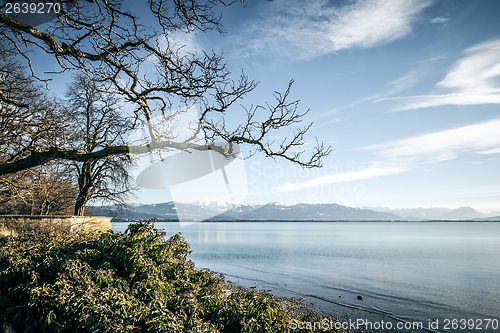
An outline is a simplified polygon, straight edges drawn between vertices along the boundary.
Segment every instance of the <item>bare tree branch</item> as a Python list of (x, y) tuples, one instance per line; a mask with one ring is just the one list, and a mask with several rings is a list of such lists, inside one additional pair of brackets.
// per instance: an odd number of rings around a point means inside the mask
[[(4, 106), (3, 121), (9, 124), (12, 138), (19, 132), (10, 125), (16, 124), (32, 129), (32, 135), (24, 136), (22, 144), (0, 146), (0, 176), (31, 168), (58, 159), (84, 163), (116, 156), (130, 156), (131, 151), (138, 154), (166, 148), (182, 150), (214, 150), (226, 156), (232, 156), (234, 144), (245, 144), (251, 148), (248, 155), (258, 151), (274, 158), (284, 158), (305, 167), (321, 167), (321, 158), (329, 154), (331, 149), (318, 142), (309, 158), (303, 159), (305, 136), (312, 124), (284, 133), (283, 130), (300, 124), (308, 112), (298, 111), (299, 101), (288, 101), (293, 80), (284, 93), (274, 92), (275, 103), (243, 108), (237, 104), (257, 87), (257, 82), (249, 79), (243, 72), (235, 77), (228, 69), (221, 54), (211, 53), (186, 54), (180, 45), (170, 42), (171, 34), (180, 30), (185, 32), (213, 30), (222, 32), (221, 20), (216, 9), (216, 5), (231, 5), (219, 0), (189, 1), (179, 0), (148, 0), (147, 5), (152, 16), (140, 19), (123, 8), (120, 1), (95, 0), (75, 2), (75, 6), (66, 6), (43, 31), (0, 12), (0, 44), (11, 45), (13, 52), (27, 60), (27, 66), (35, 77), (30, 59), (38, 52), (51, 55), (61, 70), (82, 72), (109, 87), (111, 94), (115, 94), (134, 111), (126, 115), (127, 121), (135, 127), (144, 124), (149, 132), (148, 142), (138, 145), (110, 142), (108, 137), (109, 131), (104, 130), (104, 136), (108, 138), (92, 151), (73, 146), (65, 134), (60, 140), (48, 139), (63, 126), (55, 122), (39, 122), (29, 117), (43, 109), (51, 110), (45, 117), (57, 120), (57, 114), (65, 109), (56, 104), (34, 106), (31, 101), (20, 100), (6, 85), (0, 85), (0, 102)], [(167, 123), (175, 118), (179, 109), (193, 104), (199, 107), (199, 123), (190, 137), (178, 140), (168, 132), (168, 125), (160, 129), (153, 121), (160, 115)], [(225, 117), (236, 117), (242, 120), (238, 126), (229, 129)], [(279, 142), (269, 139), (273, 134), (285, 139)], [(15, 109), (25, 115), (20, 118), (12, 115)], [(151, 17), (156, 21), (149, 26), (144, 25)], [(98, 140), (96, 135), (86, 141)], [(227, 145), (215, 145), (222, 140)], [(14, 83), (9, 87), (17, 89)], [(204, 140), (199, 143), (200, 134)]]

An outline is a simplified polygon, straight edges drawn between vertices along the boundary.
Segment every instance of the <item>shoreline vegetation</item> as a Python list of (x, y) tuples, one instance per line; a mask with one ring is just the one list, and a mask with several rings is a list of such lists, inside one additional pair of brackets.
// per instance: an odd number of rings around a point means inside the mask
[(290, 322), (319, 322), (325, 320), (332, 322), (333, 318), (315, 312), (305, 303), (298, 299), (277, 297), (261, 291), (256, 291), (233, 285), (225, 281), (222, 275), (206, 270), (198, 270), (188, 258), (191, 252), (188, 244), (179, 233), (166, 240), (164, 231), (155, 228), (152, 221), (131, 224), (125, 233), (112, 232), (67, 234), (43, 231), (0, 238), (0, 330), (7, 332), (43, 331), (48, 332), (265, 332), (306, 332), (323, 331), (320, 327), (316, 329), (291, 329)]

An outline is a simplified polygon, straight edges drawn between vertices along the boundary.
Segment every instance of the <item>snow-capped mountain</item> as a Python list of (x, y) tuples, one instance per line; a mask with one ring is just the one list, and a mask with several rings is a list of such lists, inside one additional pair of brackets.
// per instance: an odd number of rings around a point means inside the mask
[[(177, 221), (177, 213), (182, 212), (183, 216), (188, 216), (190, 220), (197, 221), (204, 220), (223, 221), (253, 220), (262, 221), (301, 221), (360, 220), (396, 220), (401, 219), (398, 215), (365, 209), (347, 207), (335, 204), (300, 204), (289, 206), (276, 203), (271, 203), (264, 205), (232, 205), (228, 203), (212, 202), (178, 203), (169, 202), (160, 204), (130, 205), (127, 210), (120, 212), (115, 206), (105, 207), (89, 207), (92, 215), (112, 216), (117, 220), (145, 220), (155, 218), (162, 221)], [(205, 216), (211, 216), (208, 220)]]
[(389, 209), (391, 208), (376, 206), (378, 207), (364, 207), (375, 211), (391, 213), (398, 215), (402, 218), (408, 220), (465, 220), (483, 218), (486, 216), (470, 207), (460, 207), (455, 209), (443, 208), (424, 208), (420, 207), (416, 208), (411, 208)]
[(103, 207), (90, 207), (91, 215), (112, 216), (116, 220), (146, 220), (156, 218), (161, 221), (178, 221), (178, 214), (191, 221), (319, 221), (381, 221), (408, 220), (412, 221), (433, 220), (476, 220), (485, 219), (484, 215), (469, 207), (461, 207), (456, 209), (438, 208), (392, 209), (383, 207), (365, 208), (357, 208), (344, 206), (336, 204), (308, 204), (302, 203), (294, 205), (285, 205), (274, 202), (263, 205), (234, 205), (224, 202), (204, 202), (182, 203), (167, 202), (158, 204), (130, 205), (127, 210), (121, 211), (115, 206)]

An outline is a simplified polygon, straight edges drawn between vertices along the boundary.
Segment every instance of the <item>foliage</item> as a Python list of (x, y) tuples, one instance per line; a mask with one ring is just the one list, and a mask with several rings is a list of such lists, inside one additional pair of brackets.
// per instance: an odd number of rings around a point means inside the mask
[[(265, 294), (240, 288), (228, 288), (221, 277), (211, 272), (194, 269), (193, 263), (187, 259), (190, 252), (189, 246), (182, 236), (176, 234), (167, 240), (163, 231), (155, 229), (152, 222), (130, 225), (125, 233), (112, 233), (67, 235), (50, 233), (24, 234), (17, 237), (0, 237), (0, 322), (18, 332), (34, 331), (55, 332), (203, 332), (289, 332), (290, 314), (282, 310), (276, 300)], [(310, 314), (298, 320), (321, 320), (319, 316)]]

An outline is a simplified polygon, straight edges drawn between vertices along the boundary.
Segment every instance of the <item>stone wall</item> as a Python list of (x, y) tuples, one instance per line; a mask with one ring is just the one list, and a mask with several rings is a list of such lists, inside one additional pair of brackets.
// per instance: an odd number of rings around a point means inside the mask
[(31, 216), (9, 215), (0, 216), (0, 235), (16, 235), (21, 232), (35, 232), (41, 230), (57, 231), (66, 233), (83, 232), (103, 232), (111, 230), (111, 217), (92, 216)]

